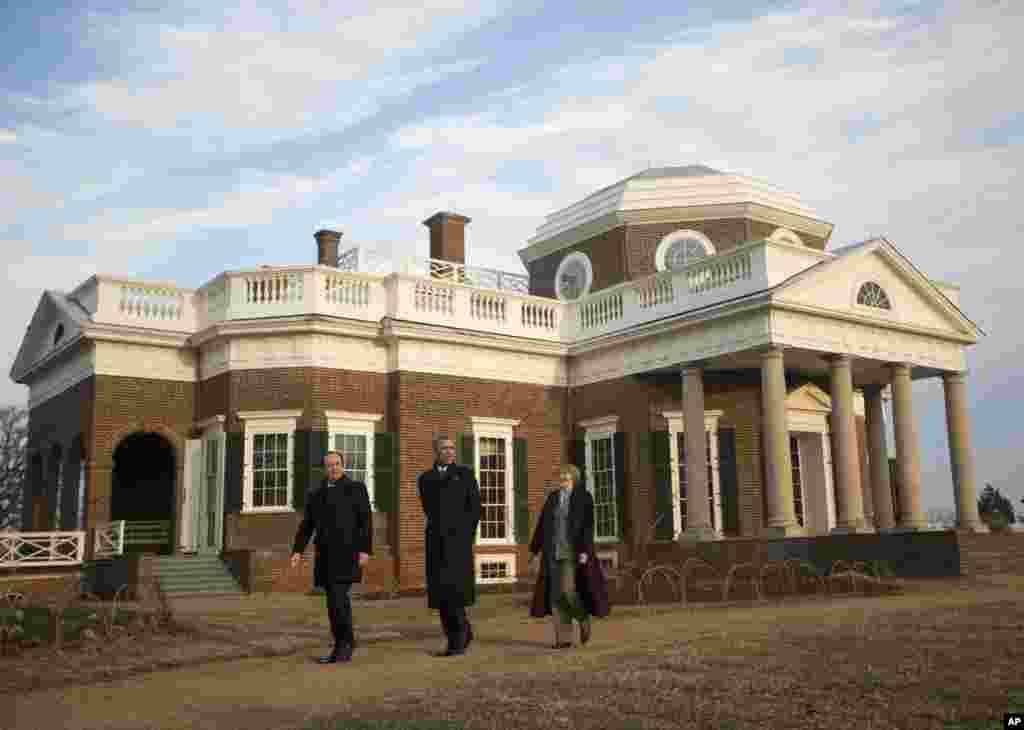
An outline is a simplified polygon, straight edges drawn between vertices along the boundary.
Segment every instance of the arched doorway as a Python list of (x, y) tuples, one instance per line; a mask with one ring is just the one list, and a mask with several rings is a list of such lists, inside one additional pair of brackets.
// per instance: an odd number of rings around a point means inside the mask
[(166, 553), (171, 552), (175, 495), (175, 455), (173, 446), (162, 434), (138, 432), (125, 437), (115, 450), (111, 500), (111, 521), (126, 520), (125, 551)]

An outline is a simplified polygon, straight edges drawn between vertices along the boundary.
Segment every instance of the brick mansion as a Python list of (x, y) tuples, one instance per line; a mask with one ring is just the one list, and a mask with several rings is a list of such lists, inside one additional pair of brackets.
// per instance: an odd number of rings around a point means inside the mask
[[(922, 530), (921, 471), (912, 380), (939, 377), (943, 382), (958, 529), (980, 532), (967, 400), (965, 350), (983, 334), (960, 309), (958, 287), (930, 279), (885, 238), (830, 248), (833, 227), (791, 194), (757, 179), (696, 166), (647, 169), (550, 214), (518, 252), (526, 274), (473, 267), (470, 219), (451, 211), (424, 220), (429, 234), (396, 271), (367, 271), (359, 251), (345, 248), (341, 231), (319, 230), (308, 263), (224, 271), (196, 289), (97, 274), (69, 292), (43, 292), (9, 375), (29, 388), (29, 455), (23, 522), (25, 530), (75, 530), (114, 520), (160, 525), (158, 553), (207, 554), (252, 565), (253, 555), (284, 565), (309, 487), (322, 476), (322, 457), (329, 448), (342, 452), (350, 476), (367, 482), (376, 526), (368, 581), (411, 588), (424, 584), (423, 519), (415, 477), (432, 463), (432, 435), (449, 433), (479, 480), (484, 510), (475, 549), (478, 582), (512, 582), (525, 575), (529, 536), (562, 462), (578, 463), (595, 501), (595, 537), (600, 557), (614, 567), (649, 537), (662, 543), (684, 536), (700, 541)], [(277, 570), (275, 589), (309, 590), (309, 570), (296, 577)]]

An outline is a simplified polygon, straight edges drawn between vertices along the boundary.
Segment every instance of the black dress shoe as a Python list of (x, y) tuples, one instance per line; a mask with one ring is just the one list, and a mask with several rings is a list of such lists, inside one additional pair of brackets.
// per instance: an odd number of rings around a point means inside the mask
[(352, 661), (352, 651), (351, 647), (341, 647), (328, 655), (318, 658), (318, 663), (323, 664), (343, 663)]

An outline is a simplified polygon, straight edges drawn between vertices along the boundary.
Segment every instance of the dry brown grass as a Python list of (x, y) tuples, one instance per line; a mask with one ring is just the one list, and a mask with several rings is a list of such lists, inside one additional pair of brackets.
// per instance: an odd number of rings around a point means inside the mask
[[(340, 718), (456, 720), (464, 727), (533, 730), (556, 728), (694, 728), (719, 730), (757, 728), (987, 728), (1008, 709), (1024, 709), (1024, 605), (1020, 600), (1024, 578), (1005, 577), (986, 581), (910, 581), (903, 596), (803, 598), (743, 605), (682, 606), (675, 604), (615, 607), (610, 618), (596, 623), (594, 640), (584, 649), (557, 653), (549, 648), (548, 624), (526, 618), (525, 596), (484, 596), (472, 613), (478, 639), (466, 657), (452, 661), (428, 655), (442, 643), (435, 615), (426, 612), (422, 597), (356, 605), (357, 633), (396, 627), (401, 637), (364, 643), (351, 666), (323, 670), (310, 661), (327, 639), (322, 597), (282, 596), (251, 598), (175, 611), (182, 620), (202, 616), (209, 630), (264, 636), (265, 632), (302, 633), (320, 646), (288, 655), (153, 673), (120, 686), (67, 688), (59, 695), (41, 692), (19, 699), (14, 714), (38, 722), (17, 727), (138, 727), (126, 713), (133, 707), (157, 727), (345, 728)], [(181, 696), (203, 698), (183, 709)], [(238, 707), (252, 705), (252, 713), (239, 713)]]

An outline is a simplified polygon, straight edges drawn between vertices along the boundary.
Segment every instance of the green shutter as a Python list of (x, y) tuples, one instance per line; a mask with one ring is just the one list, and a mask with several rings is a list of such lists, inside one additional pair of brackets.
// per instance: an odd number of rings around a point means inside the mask
[(225, 460), (224, 503), (226, 513), (240, 513), (242, 509), (243, 455), (244, 437), (242, 433), (228, 432), (225, 439)]
[(469, 466), (476, 474), (477, 468), (475, 453), (475, 436), (471, 433), (459, 435), (457, 443), (457, 462), (461, 465)]
[(735, 430), (730, 428), (719, 428), (718, 433), (718, 448), (719, 478), (723, 518), (723, 531), (728, 534), (739, 534), (738, 505), (738, 477), (736, 455)]
[(398, 499), (398, 433), (374, 433), (374, 511), (392, 514), (397, 511)]
[(625, 489), (626, 481), (625, 476), (626, 472), (625, 467), (626, 462), (625, 433), (616, 431), (613, 435), (613, 452), (616, 508), (617, 514), (617, 533), (619, 540), (623, 540), (625, 536)]
[(527, 462), (527, 442), (525, 438), (514, 438), (513, 442), (514, 484), (515, 535), (517, 544), (527, 544), (530, 538), (529, 511), (529, 495), (528, 490), (529, 474)]
[(311, 431), (309, 442), (309, 466), (307, 477), (308, 488), (318, 485), (326, 476), (326, 469), (324, 462), (327, 451), (331, 448), (329, 442), (329, 433), (325, 431)]
[(310, 448), (311, 432), (307, 430), (295, 430), (293, 437), (293, 474), (292, 507), (297, 511), (303, 511), (305, 506), (305, 500), (308, 487), (308, 481), (310, 462)]
[(672, 496), (671, 464), (670, 455), (670, 435), (668, 431), (656, 431), (650, 433), (649, 438), (651, 463), (654, 470), (655, 502), (655, 516), (658, 520), (655, 530), (655, 540), (672, 540), (675, 534), (674, 511)]

